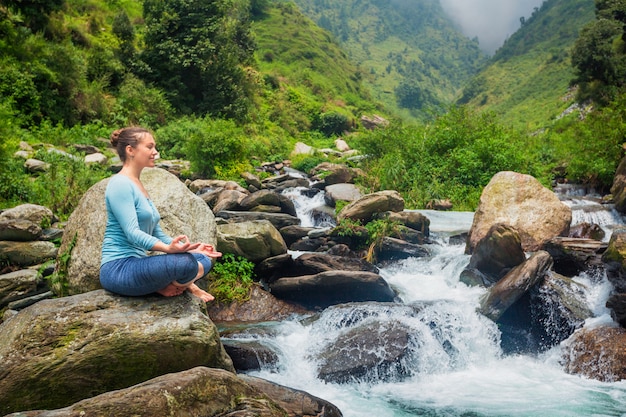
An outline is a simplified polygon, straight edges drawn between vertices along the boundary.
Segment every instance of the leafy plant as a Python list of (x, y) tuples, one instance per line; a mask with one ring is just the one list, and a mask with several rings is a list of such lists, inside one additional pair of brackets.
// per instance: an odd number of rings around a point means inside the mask
[(235, 302), (241, 302), (245, 301), (249, 298), (250, 290), (253, 284), (254, 271), (254, 263), (253, 263), (242, 257), (231, 254), (224, 254), (220, 261), (215, 264), (209, 274), (209, 281), (208, 290), (218, 301), (226, 303)]
[(77, 235), (76, 233), (68, 245), (66, 250), (57, 256), (56, 265), (56, 270), (49, 276), (45, 278), (49, 280), (50, 289), (59, 297), (67, 296), (69, 287), (68, 276), (68, 270), (72, 252), (77, 242)]
[(368, 247), (365, 259), (369, 262), (373, 262), (375, 258), (376, 249), (381, 247), (384, 237), (400, 237), (405, 226), (398, 222), (387, 219), (378, 219), (368, 222), (365, 226), (368, 232)]

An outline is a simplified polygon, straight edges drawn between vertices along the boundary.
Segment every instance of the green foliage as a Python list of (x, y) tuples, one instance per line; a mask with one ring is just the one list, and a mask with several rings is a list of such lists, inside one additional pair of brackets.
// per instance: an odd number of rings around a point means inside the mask
[(576, 70), (576, 76), (575, 81), (581, 85), (578, 97), (580, 101), (590, 98), (600, 104), (606, 104), (614, 98), (616, 91), (615, 87), (623, 87), (626, 76), (626, 1), (616, 1), (596, 0), (596, 20), (590, 23), (583, 28), (574, 46), (572, 53), (572, 64)]
[(365, 259), (369, 262), (374, 262), (377, 248), (380, 248), (385, 237), (400, 237), (403, 229), (406, 228), (401, 223), (387, 219), (379, 219), (373, 220), (364, 225), (368, 232), (368, 247)]
[[(207, 117), (198, 119), (192, 118), (182, 119), (180, 123), (174, 123), (174, 134), (179, 134), (178, 139), (174, 138), (172, 133), (164, 134), (166, 143), (173, 143), (176, 150), (176, 142), (185, 141), (179, 147), (190, 162), (193, 171), (207, 178), (214, 178), (219, 177), (227, 179), (229, 174), (238, 177), (240, 172), (249, 169), (248, 163), (250, 156), (248, 137), (243, 129), (231, 121), (220, 119), (211, 119)], [(161, 136), (161, 131), (157, 131), (157, 138)], [(169, 127), (163, 132), (172, 132)]]
[(141, 57), (150, 70), (144, 76), (165, 90), (173, 106), (183, 113), (207, 114), (244, 120), (247, 116), (251, 100), (253, 85), (244, 68), (252, 62), (254, 44), (250, 32), (248, 5), (247, 1), (231, 0), (144, 0), (144, 17), (146, 22), (145, 45)]
[(550, 144), (552, 151), (551, 158), (557, 164), (565, 168), (565, 177), (572, 182), (585, 184), (595, 188), (599, 191), (608, 191), (612, 185), (616, 170), (623, 153), (622, 145), (626, 134), (626, 94), (622, 93), (614, 100), (603, 107), (601, 111), (596, 111), (589, 114), (581, 121), (576, 113), (562, 120), (550, 131), (538, 138), (541, 142)]
[(351, 129), (351, 125), (347, 116), (337, 112), (327, 112), (319, 115), (314, 121), (312, 128), (318, 130), (328, 137), (342, 135)]
[(304, 173), (308, 173), (314, 168), (318, 165), (323, 162), (327, 162), (328, 158), (321, 154), (317, 154), (311, 155), (300, 154), (293, 157), (291, 166), (295, 169)]
[(495, 113), (503, 124), (525, 132), (535, 132), (550, 126), (553, 120), (574, 102), (574, 96), (567, 92), (574, 74), (570, 59), (570, 51), (579, 34), (581, 28), (593, 19), (593, 0), (546, 0), (524, 23), (521, 28), (511, 35), (493, 57), (472, 80), (468, 82), (457, 103), (466, 104), (476, 109)]
[(475, 113), (464, 107), (452, 107), (446, 114), (439, 117), (429, 126), (403, 126), (395, 124), (386, 129), (379, 129), (359, 136), (358, 148), (370, 156), (365, 165), (369, 175), (364, 185), (372, 190), (395, 189), (402, 193), (409, 206), (423, 208), (430, 200), (449, 198), (456, 210), (475, 210), (481, 190), (496, 172), (508, 170), (534, 175), (543, 181), (545, 173), (531, 163), (533, 155), (529, 154), (520, 135), (499, 125), (493, 115)]
[(41, 150), (34, 157), (49, 164), (49, 170), (36, 177), (32, 184), (32, 197), (38, 204), (48, 207), (60, 218), (65, 219), (70, 215), (86, 191), (97, 182), (107, 177), (110, 173), (98, 166), (86, 166), (81, 158), (73, 158), (57, 152), (49, 152)]
[(69, 287), (68, 274), (69, 263), (70, 263), (72, 253), (77, 241), (77, 234), (75, 234), (64, 252), (60, 253), (57, 257), (55, 270), (48, 278), (51, 290), (59, 297), (67, 296)]
[(119, 88), (111, 116), (111, 121), (123, 126), (136, 125), (145, 126), (153, 128), (164, 125), (174, 117), (174, 110), (166, 98), (165, 93), (161, 90), (146, 85), (143, 81), (131, 74), (127, 74)]
[(209, 282), (208, 291), (219, 301), (225, 303), (246, 301), (249, 298), (250, 290), (253, 284), (254, 272), (254, 264), (242, 257), (231, 254), (224, 254), (220, 261), (213, 266), (209, 275)]

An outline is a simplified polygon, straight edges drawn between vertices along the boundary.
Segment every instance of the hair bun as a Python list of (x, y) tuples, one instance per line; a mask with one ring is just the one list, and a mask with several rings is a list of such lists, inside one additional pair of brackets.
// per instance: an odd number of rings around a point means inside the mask
[(113, 147), (116, 147), (119, 140), (119, 136), (122, 130), (123, 129), (119, 129), (112, 132), (110, 139), (110, 141)]

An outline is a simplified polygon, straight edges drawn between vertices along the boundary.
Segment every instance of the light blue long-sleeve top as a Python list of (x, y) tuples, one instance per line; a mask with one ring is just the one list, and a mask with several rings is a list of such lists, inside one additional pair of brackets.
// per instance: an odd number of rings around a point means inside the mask
[(129, 257), (146, 257), (148, 252), (159, 240), (167, 244), (171, 244), (172, 238), (163, 232), (159, 225), (160, 215), (155, 206), (127, 176), (118, 174), (110, 178), (105, 193), (105, 198), (107, 214), (107, 221), (103, 244), (101, 265), (113, 260)]

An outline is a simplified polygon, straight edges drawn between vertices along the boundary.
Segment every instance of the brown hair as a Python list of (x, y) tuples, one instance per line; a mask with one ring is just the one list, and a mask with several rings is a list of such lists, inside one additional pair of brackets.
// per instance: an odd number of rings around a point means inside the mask
[(126, 162), (126, 147), (129, 145), (134, 148), (143, 140), (146, 134), (153, 135), (150, 131), (141, 127), (128, 127), (116, 130), (111, 135), (110, 140), (111, 144), (116, 150), (122, 162)]

